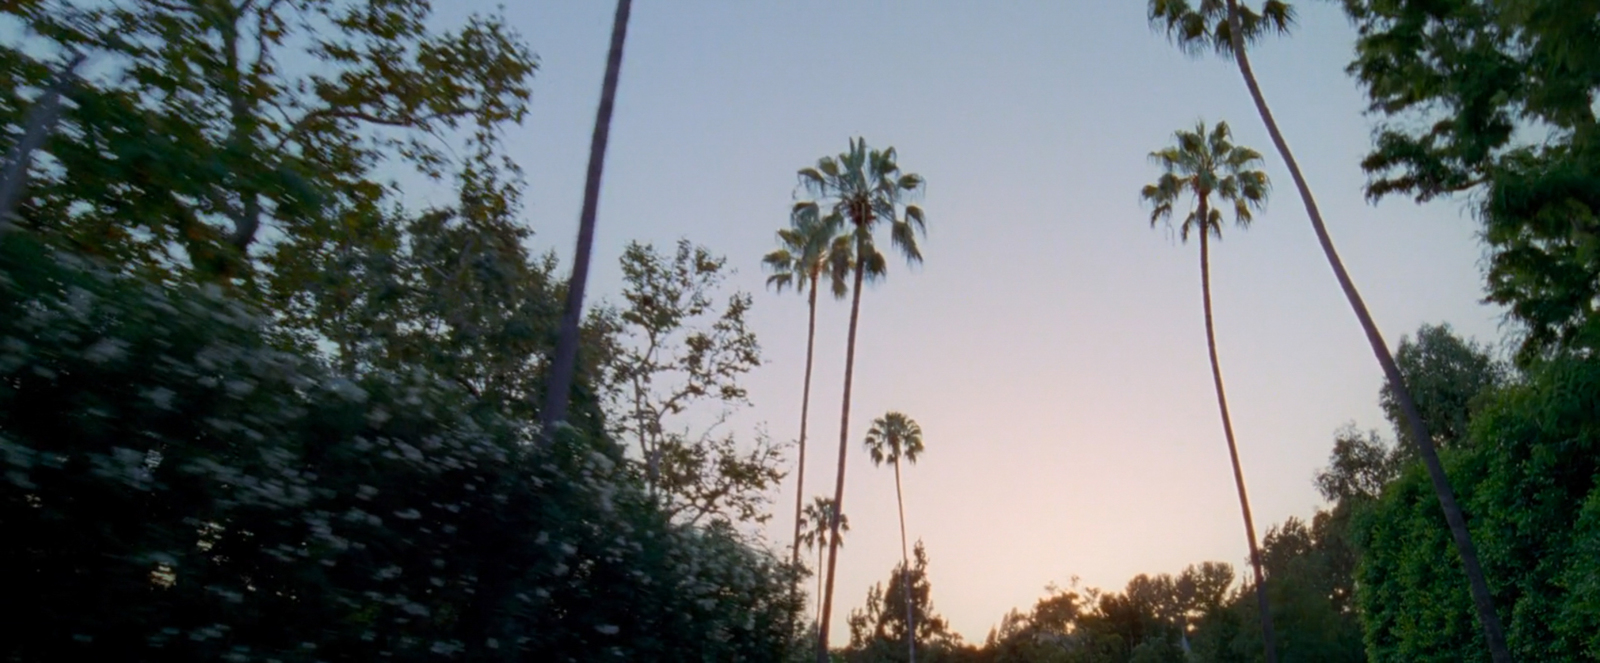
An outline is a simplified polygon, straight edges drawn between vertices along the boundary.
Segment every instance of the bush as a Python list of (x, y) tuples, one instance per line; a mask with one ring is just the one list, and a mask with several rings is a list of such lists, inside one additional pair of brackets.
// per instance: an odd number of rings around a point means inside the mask
[(0, 513), (6, 532), (0, 555), (11, 635), (0, 642), (0, 658), (8, 661), (103, 660), (549, 660), (772, 660), (787, 646), (793, 570), (725, 528), (674, 527), (626, 473), (618, 447), (565, 427), (552, 445), (537, 444), (530, 426), (506, 419), (448, 382), (421, 372), (381, 372), (347, 380), (310, 359), (280, 349), (262, 318), (215, 287), (158, 287), (45, 248), (16, 233), (0, 240)]

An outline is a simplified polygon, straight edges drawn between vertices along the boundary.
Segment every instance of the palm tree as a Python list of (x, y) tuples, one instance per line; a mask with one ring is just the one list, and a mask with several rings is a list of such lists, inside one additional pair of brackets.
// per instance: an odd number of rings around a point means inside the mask
[(818, 589), (816, 594), (818, 615), (821, 615), (822, 587), (822, 577), (821, 568), (823, 561), (823, 555), (831, 531), (841, 547), (843, 534), (849, 531), (848, 517), (842, 513), (838, 514), (838, 531), (832, 531), (832, 516), (834, 512), (832, 500), (822, 496), (815, 496), (812, 503), (804, 508), (804, 521), (806, 526), (801, 533), (799, 543), (809, 549), (815, 549), (818, 555), (817, 570)]
[(1150, 218), (1152, 227), (1163, 221), (1170, 222), (1174, 205), (1186, 193), (1194, 198), (1196, 206), (1179, 226), (1179, 236), (1185, 243), (1192, 232), (1199, 238), (1203, 302), (1206, 336), (1215, 389), (1247, 535), (1268, 663), (1276, 663), (1276, 649), (1260, 554), (1230, 418), (1215, 343), (1209, 276), (1208, 239), (1221, 237), (1224, 212), (1211, 206), (1210, 198), (1214, 193), (1222, 201), (1231, 203), (1236, 227), (1247, 229), (1252, 219), (1252, 208), (1258, 209), (1264, 204), (1269, 186), (1265, 173), (1252, 168), (1261, 162), (1261, 155), (1252, 149), (1232, 144), (1228, 124), (1219, 121), (1209, 133), (1201, 120), (1192, 132), (1179, 130), (1175, 134), (1177, 145), (1154, 152), (1149, 155), (1164, 171), (1156, 183), (1143, 188), (1142, 197), (1154, 206)]
[(1191, 8), (1186, 0), (1149, 0), (1149, 20), (1162, 28), (1179, 47), (1194, 56), (1209, 50), (1236, 62), (1257, 110), (1279, 154), (1284, 159), (1325, 256), (1358, 320), (1402, 410), (1407, 426), (1426, 467), (1469, 580), (1470, 590), (1484, 635), (1495, 663), (1510, 663), (1512, 659), (1506, 645), (1503, 630), (1462, 511), (1413, 398), (1394, 359), (1336, 251), (1312, 193), (1265, 100), (1252, 69), (1245, 46), (1270, 32), (1286, 34), (1294, 19), (1292, 8), (1281, 0), (1266, 0), (1259, 12), (1240, 5), (1236, 0), (1199, 0), (1198, 6)]
[(579, 329), (584, 293), (592, 248), (601, 180), (632, 0), (618, 0), (595, 127), (592, 139), (572, 275), (568, 283), (567, 296), (556, 347), (551, 364), (542, 419), (546, 441), (550, 440), (555, 426), (565, 420), (571, 386), (574, 378)]
[(791, 214), (791, 227), (777, 231), (780, 247), (764, 257), (763, 263), (772, 273), (766, 284), (781, 293), (786, 287), (793, 286), (797, 292), (809, 292), (808, 301), (809, 310), (807, 344), (798, 445), (794, 543), (792, 549), (792, 564), (798, 564), (801, 533), (809, 401), (814, 352), (814, 339), (819, 281), (825, 271), (829, 276), (834, 297), (841, 300), (848, 291), (846, 279), (851, 268), (851, 238), (839, 234), (840, 220), (835, 214), (823, 218), (814, 202), (802, 202), (795, 205)]
[(913, 420), (902, 413), (891, 411), (874, 421), (865, 440), (865, 445), (875, 466), (887, 462), (892, 464), (894, 469), (902, 546), (902, 572), (905, 591), (908, 648), (910, 663), (915, 663), (915, 627), (913, 611), (909, 557), (907, 553), (906, 532), (901, 481), (900, 462), (902, 458), (913, 465), (924, 450), (921, 427)]
[[(917, 232), (926, 233), (922, 208), (906, 201), (922, 189), (924, 182), (919, 175), (900, 172), (893, 147), (882, 150), (869, 150), (862, 138), (851, 140), (849, 152), (820, 159), (815, 167), (798, 171), (800, 183), (821, 211), (849, 223), (849, 235), (854, 244), (854, 268), (838, 459), (833, 508), (842, 509), (848, 440), (851, 390), (863, 279), (880, 280), (886, 273), (886, 259), (876, 246), (874, 232), (881, 224), (889, 225), (891, 244), (912, 264), (920, 263), (922, 258), (916, 242)], [(818, 663), (826, 663), (828, 634), (837, 559), (837, 536), (830, 543), (823, 604), (819, 618)]]

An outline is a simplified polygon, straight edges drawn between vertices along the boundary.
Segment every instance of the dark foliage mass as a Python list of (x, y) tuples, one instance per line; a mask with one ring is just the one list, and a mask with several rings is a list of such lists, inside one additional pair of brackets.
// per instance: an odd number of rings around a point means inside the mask
[(722, 527), (676, 526), (631, 476), (617, 446), (570, 430), (550, 449), (529, 444), (531, 432), (454, 384), (423, 372), (376, 371), (352, 380), (269, 344), (259, 315), (210, 287), (162, 287), (122, 276), (14, 235), (0, 249), (0, 448), (5, 612), (14, 620), (0, 657), (18, 662), (92, 658), (123, 660), (768, 660), (787, 645), (789, 568)]

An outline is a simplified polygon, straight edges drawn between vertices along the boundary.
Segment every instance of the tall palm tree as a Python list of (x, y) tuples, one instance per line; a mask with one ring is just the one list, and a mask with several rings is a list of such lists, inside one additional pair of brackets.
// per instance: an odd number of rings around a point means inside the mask
[(1254, 150), (1233, 144), (1227, 124), (1219, 121), (1210, 132), (1201, 120), (1193, 132), (1180, 130), (1175, 133), (1176, 145), (1154, 152), (1150, 156), (1164, 171), (1156, 183), (1143, 188), (1141, 196), (1153, 206), (1150, 221), (1152, 227), (1163, 221), (1170, 222), (1175, 203), (1186, 194), (1193, 197), (1196, 205), (1179, 226), (1179, 236), (1185, 243), (1191, 234), (1198, 234), (1206, 337), (1215, 390), (1247, 535), (1268, 663), (1276, 663), (1276, 647), (1259, 549), (1226, 399), (1215, 343), (1212, 306), (1210, 293), (1208, 240), (1213, 237), (1220, 240), (1224, 213), (1211, 205), (1211, 195), (1231, 204), (1236, 227), (1247, 229), (1252, 219), (1252, 208), (1258, 209), (1264, 204), (1269, 186), (1265, 173), (1253, 168), (1261, 163), (1261, 155)]
[[(824, 215), (836, 216), (847, 224), (855, 259), (842, 407), (839, 450), (833, 507), (842, 510), (848, 440), (851, 390), (862, 287), (865, 279), (880, 280), (886, 273), (886, 259), (877, 248), (874, 233), (880, 226), (888, 225), (891, 245), (912, 265), (923, 261), (916, 240), (917, 233), (926, 233), (923, 209), (907, 200), (923, 188), (924, 181), (919, 175), (900, 172), (895, 149), (869, 150), (862, 138), (852, 139), (848, 153), (820, 159), (815, 167), (802, 169), (798, 173), (800, 184)], [(817, 655), (819, 663), (826, 663), (828, 634), (837, 559), (837, 536), (830, 543), (823, 604), (819, 618), (819, 643)]]
[(824, 554), (831, 532), (838, 541), (838, 545), (842, 547), (843, 534), (850, 530), (847, 514), (839, 513), (837, 519), (839, 527), (835, 533), (832, 526), (834, 510), (832, 500), (822, 496), (814, 496), (812, 504), (804, 506), (804, 526), (799, 543), (809, 549), (815, 549), (818, 557), (817, 568), (817, 612), (820, 617), (822, 606), (822, 576), (821, 569)]
[(1343, 292), (1358, 319), (1402, 411), (1407, 426), (1426, 467), (1463, 564), (1478, 617), (1494, 662), (1510, 663), (1512, 659), (1506, 645), (1503, 630), (1462, 511), (1421, 416), (1394, 359), (1336, 251), (1312, 193), (1267, 104), (1252, 69), (1245, 46), (1270, 32), (1286, 34), (1294, 19), (1293, 9), (1281, 0), (1266, 0), (1259, 12), (1232, 0), (1200, 0), (1197, 7), (1190, 7), (1188, 0), (1149, 0), (1149, 18), (1152, 24), (1164, 28), (1169, 37), (1183, 50), (1195, 56), (1208, 50), (1236, 62), (1257, 110), (1275, 146), (1287, 166), (1325, 256)]
[(891, 411), (874, 421), (865, 440), (865, 446), (875, 466), (888, 462), (894, 467), (902, 549), (902, 571), (905, 593), (909, 662), (915, 663), (915, 631), (909, 558), (907, 544), (900, 465), (901, 460), (914, 464), (924, 450), (922, 431), (916, 422), (902, 413)]
[(568, 284), (567, 296), (555, 352), (552, 359), (542, 418), (546, 440), (550, 440), (555, 426), (565, 420), (570, 392), (576, 368), (576, 355), (583, 300), (592, 249), (598, 202), (604, 163), (632, 0), (618, 0), (610, 43), (597, 118), (592, 138), (572, 274)]
[(766, 284), (779, 292), (792, 285), (798, 293), (808, 293), (808, 330), (801, 417), (799, 428), (794, 536), (791, 562), (798, 565), (802, 520), (809, 400), (814, 354), (814, 340), (819, 282), (824, 273), (829, 274), (832, 293), (836, 299), (842, 299), (848, 292), (847, 277), (852, 266), (850, 237), (839, 234), (842, 224), (836, 215), (821, 216), (815, 202), (796, 203), (791, 213), (791, 226), (777, 232), (780, 247), (763, 257), (763, 265), (773, 272)]

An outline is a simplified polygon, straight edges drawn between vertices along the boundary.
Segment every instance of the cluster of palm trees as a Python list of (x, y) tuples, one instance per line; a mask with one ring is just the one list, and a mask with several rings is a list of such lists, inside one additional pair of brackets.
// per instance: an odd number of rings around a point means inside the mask
[[(857, 137), (844, 153), (819, 159), (815, 166), (798, 170), (799, 186), (807, 197), (792, 206), (789, 227), (778, 232), (779, 247), (762, 260), (773, 273), (767, 283), (780, 291), (789, 286), (808, 294), (809, 316), (798, 459), (793, 560), (797, 564), (801, 544), (817, 545), (819, 554), (818, 661), (825, 661), (841, 528), (855, 353), (862, 290), (865, 282), (882, 280), (887, 274), (887, 262), (876, 235), (886, 229), (890, 246), (912, 265), (923, 261), (916, 237), (926, 232), (923, 208), (911, 201), (923, 188), (922, 176), (901, 171), (894, 148), (872, 149)], [(832, 500), (816, 497), (810, 519), (803, 511), (805, 462), (818, 290), (825, 275), (835, 298), (851, 297), (836, 476)], [(891, 412), (875, 421), (865, 441), (876, 465), (887, 461), (895, 467), (904, 559), (905, 538), (903, 499), (900, 492), (900, 459), (913, 463), (923, 448), (920, 426), (904, 414)], [(802, 524), (823, 522), (828, 533), (802, 532)], [(822, 549), (827, 551), (825, 577), (822, 571)], [(908, 643), (914, 658), (914, 641)]]
[[(1286, 34), (1294, 21), (1293, 8), (1282, 0), (1264, 0), (1259, 11), (1232, 0), (1148, 0), (1148, 19), (1188, 55), (1199, 55), (1209, 50), (1236, 63), (1259, 115), (1289, 171), (1329, 265), (1359, 321), (1401, 409), (1408, 428), (1427, 469), (1460, 556), (1487, 646), (1495, 663), (1511, 663), (1511, 656), (1463, 514), (1423, 421), (1393, 357), (1337, 253), (1311, 191), (1268, 106), (1251, 67), (1246, 46), (1271, 33)], [(1277, 656), (1261, 564), (1216, 354), (1210, 300), (1207, 237), (1220, 237), (1221, 213), (1208, 207), (1210, 193), (1233, 204), (1236, 222), (1242, 227), (1249, 225), (1250, 210), (1263, 204), (1268, 184), (1264, 174), (1250, 168), (1261, 161), (1259, 153), (1232, 145), (1226, 123), (1220, 123), (1208, 133), (1202, 122), (1193, 133), (1177, 131), (1177, 145), (1151, 154), (1165, 172), (1157, 183), (1144, 188), (1143, 197), (1153, 205), (1151, 224), (1170, 217), (1173, 203), (1185, 191), (1193, 196), (1197, 206), (1179, 228), (1183, 239), (1196, 230), (1200, 239), (1202, 282), (1208, 347), (1216, 391), (1250, 548), (1267, 662), (1275, 663)]]
[[(784, 247), (767, 258), (784, 276), (774, 283), (810, 287), (811, 318), (800, 443), (801, 465), (803, 469), (817, 287), (825, 271), (835, 296), (852, 295), (835, 492), (828, 509), (828, 566), (819, 618), (817, 660), (825, 661), (840, 529), (855, 344), (862, 283), (886, 275), (886, 258), (876, 249), (875, 232), (887, 226), (891, 245), (913, 264), (922, 261), (915, 236), (924, 229), (922, 209), (906, 200), (922, 188), (920, 176), (900, 173), (893, 149), (869, 150), (861, 140), (853, 140), (849, 151), (800, 171), (800, 183), (812, 199), (795, 205), (789, 229), (779, 235)], [(1249, 61), (1246, 46), (1271, 33), (1287, 34), (1295, 15), (1284, 0), (1264, 0), (1259, 10), (1228, 0), (1149, 0), (1147, 17), (1181, 49), (1194, 56), (1209, 50), (1236, 63), (1278, 154), (1283, 158), (1334, 275), (1357, 317), (1400, 407), (1410, 433), (1431, 479), (1460, 556), (1489, 651), (1495, 663), (1512, 661), (1464, 516), (1401, 373), (1335, 249), (1310, 189), (1264, 98)], [(1174, 202), (1185, 193), (1192, 194), (1197, 205), (1179, 227), (1183, 238), (1197, 232), (1202, 256), (1202, 288), (1213, 377), (1251, 550), (1268, 662), (1276, 658), (1259, 557), (1215, 349), (1209, 293), (1208, 237), (1220, 237), (1222, 213), (1209, 207), (1211, 193), (1232, 204), (1237, 224), (1248, 225), (1251, 210), (1263, 204), (1268, 181), (1254, 168), (1261, 155), (1233, 145), (1225, 123), (1208, 130), (1202, 122), (1194, 132), (1178, 132), (1178, 145), (1152, 154), (1165, 171), (1159, 182), (1144, 189), (1144, 197), (1153, 204), (1152, 224), (1171, 217)], [(591, 250), (600, 182), (631, 0), (619, 0), (593, 139), (573, 273), (542, 414), (547, 432), (563, 422), (575, 364), (578, 321)], [(799, 550), (802, 497), (797, 494), (795, 560)]]

